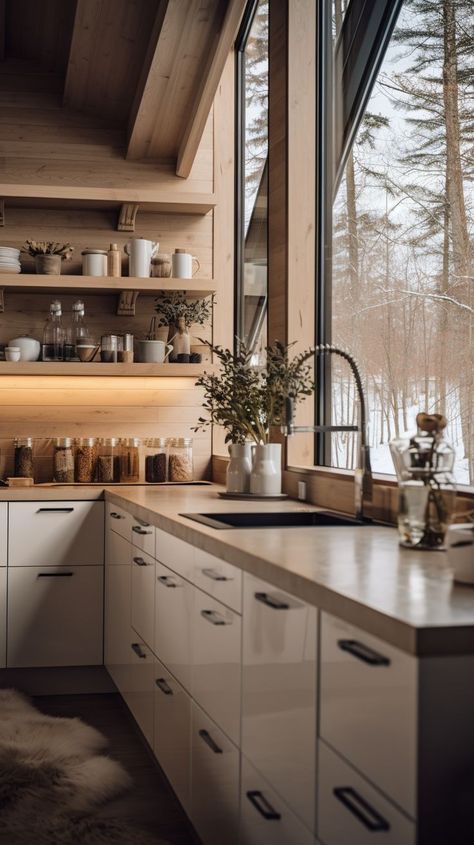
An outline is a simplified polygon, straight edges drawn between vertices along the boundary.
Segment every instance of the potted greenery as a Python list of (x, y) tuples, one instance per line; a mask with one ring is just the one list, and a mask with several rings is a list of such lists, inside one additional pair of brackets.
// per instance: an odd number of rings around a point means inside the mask
[[(266, 349), (266, 366), (258, 368), (252, 365), (253, 352), (246, 347), (244, 343), (239, 343), (236, 354), (219, 346), (210, 346), (219, 364), (219, 372), (205, 373), (197, 380), (196, 385), (204, 390), (204, 409), (207, 416), (200, 417), (194, 430), (199, 431), (213, 424), (222, 425), (226, 431), (226, 443), (230, 443), (231, 460), (228, 475), (228, 492), (245, 493), (249, 487), (252, 494), (265, 496), (281, 494), (281, 443), (271, 443), (271, 428), (285, 423), (286, 401), (290, 398), (295, 405), (315, 390), (312, 368), (308, 362), (309, 350), (290, 358), (290, 351), (294, 344), (285, 345), (277, 341)], [(248, 465), (251, 450), (253, 454), (253, 464), (249, 480)]]
[(50, 275), (60, 275), (61, 271), (61, 260), (70, 260), (74, 249), (70, 243), (62, 244), (55, 242), (38, 242), (31, 240), (27, 240), (22, 251), (34, 257), (36, 273)]
[(188, 298), (185, 291), (163, 291), (156, 299), (155, 310), (159, 316), (157, 329), (168, 326), (168, 337), (173, 346), (173, 352), (169, 359), (181, 362), (189, 363), (190, 347), (189, 327), (193, 325), (204, 325), (211, 320), (214, 301), (214, 295), (200, 299)]

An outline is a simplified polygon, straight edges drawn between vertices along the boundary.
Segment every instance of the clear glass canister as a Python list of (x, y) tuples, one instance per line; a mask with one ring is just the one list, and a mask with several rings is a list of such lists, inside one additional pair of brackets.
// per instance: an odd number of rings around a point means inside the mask
[(100, 441), (98, 448), (97, 467), (97, 481), (104, 483), (120, 482), (120, 447), (118, 438), (107, 438)]
[(164, 438), (154, 438), (145, 441), (145, 480), (149, 483), (161, 483), (166, 482), (167, 478), (168, 464), (168, 440)]
[(17, 438), (14, 442), (14, 477), (33, 477), (33, 441), (31, 437), (26, 437), (24, 438)]
[(67, 437), (56, 439), (53, 458), (53, 480), (57, 483), (74, 483), (75, 478), (74, 467), (74, 462), (73, 443), (72, 439)]
[(82, 438), (77, 442), (75, 458), (75, 480), (79, 483), (92, 483), (96, 480), (97, 462), (97, 443), (95, 438), (91, 437), (89, 438)]
[(177, 438), (169, 441), (169, 456), (168, 460), (169, 470), (169, 480), (175, 482), (188, 482), (193, 480), (193, 443), (192, 438)]
[(139, 481), (139, 470), (140, 448), (141, 442), (139, 438), (127, 438), (121, 441), (120, 456), (120, 483), (135, 483)]

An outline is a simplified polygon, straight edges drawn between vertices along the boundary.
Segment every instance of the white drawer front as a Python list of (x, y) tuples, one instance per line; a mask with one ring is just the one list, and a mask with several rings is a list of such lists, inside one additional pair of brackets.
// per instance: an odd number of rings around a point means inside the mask
[(126, 681), (130, 659), (130, 616), (131, 594), (131, 569), (129, 552), (127, 565), (105, 567), (105, 591), (104, 662), (119, 691), (123, 692)]
[(417, 660), (359, 629), (329, 615), (323, 613), (321, 632), (321, 711), (320, 734), (326, 741), (414, 818), (416, 814), (417, 678)]
[(239, 805), (239, 751), (193, 701), (192, 708), (191, 792), (191, 819), (204, 845), (237, 845), (238, 837)]
[(131, 533), (132, 517), (129, 512), (107, 501), (106, 506), (106, 527), (123, 536), (126, 540), (131, 541)]
[(6, 667), (6, 644), (7, 622), (7, 571), (5, 567), (1, 567), (0, 570), (0, 669)]
[(131, 625), (149, 647), (153, 648), (154, 626), (154, 596), (155, 574), (155, 560), (144, 552), (132, 547), (131, 556)]
[(1, 502), (0, 505), (0, 568), (7, 566), (7, 544), (8, 522), (8, 506), (6, 502)]
[(238, 746), (240, 746), (241, 650), (241, 617), (195, 588), (192, 621), (192, 675), (191, 692), (193, 697), (201, 706)]
[(131, 540), (134, 545), (144, 551), (153, 557), (155, 553), (155, 527), (148, 523), (133, 516), (131, 524)]
[(193, 546), (156, 527), (155, 532), (155, 558), (163, 564), (182, 576), (188, 580), (192, 581), (194, 573), (194, 560), (195, 550)]
[(239, 569), (224, 561), (199, 549), (195, 549), (195, 564), (193, 582), (214, 598), (222, 602), (237, 612), (242, 613), (242, 573)]
[(154, 667), (154, 679), (155, 683), (154, 696), (154, 751), (159, 763), (169, 780), (183, 807), (189, 812), (190, 808), (191, 747), (191, 698), (159, 660), (155, 658)]
[(101, 565), (104, 561), (104, 502), (66, 501), (48, 501), (46, 502), (17, 502), (9, 504), (9, 566), (58, 566)]
[(131, 627), (129, 630), (129, 651), (128, 664), (125, 674), (122, 695), (149, 744), (153, 748), (154, 734), (154, 658), (151, 651)]
[(240, 827), (239, 845), (316, 845), (313, 835), (291, 811), (281, 798), (242, 755), (242, 773)]
[(309, 829), (314, 830), (315, 816), (315, 780), (317, 705), (316, 676), (317, 634), (317, 613), (316, 609), (251, 576), (244, 574), (242, 708), (242, 749), (244, 754), (263, 775)]
[(103, 643), (103, 567), (8, 567), (8, 667), (30, 667), (96, 665), (102, 663)]
[(107, 566), (114, 565), (129, 565), (130, 561), (130, 557), (131, 543), (122, 536), (109, 528), (106, 530), (105, 543), (105, 562)]
[(375, 845), (415, 845), (415, 825), (397, 809), (359, 774), (323, 743), (319, 742), (318, 810), (318, 836), (325, 845)]
[(154, 652), (161, 661), (189, 692), (191, 685), (191, 624), (194, 587), (182, 578), (163, 565), (157, 562), (155, 572), (155, 611)]

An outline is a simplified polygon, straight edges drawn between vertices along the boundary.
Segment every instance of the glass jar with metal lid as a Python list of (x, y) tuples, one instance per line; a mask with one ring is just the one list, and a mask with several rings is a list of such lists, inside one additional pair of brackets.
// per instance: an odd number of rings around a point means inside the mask
[(139, 481), (140, 451), (141, 440), (138, 438), (126, 438), (121, 441), (120, 454), (120, 483), (136, 483)]
[(168, 440), (165, 438), (153, 438), (145, 441), (145, 480), (149, 483), (164, 483), (167, 479), (168, 457)]
[(53, 459), (53, 480), (57, 483), (74, 483), (74, 462), (73, 443), (72, 438), (66, 437), (61, 438), (57, 438), (55, 443)]
[(99, 443), (98, 447), (97, 468), (97, 481), (104, 483), (114, 483), (120, 481), (120, 446), (119, 439), (114, 437), (102, 439)]
[(188, 482), (193, 480), (193, 443), (192, 438), (177, 438), (169, 441), (169, 456), (168, 461), (169, 471), (169, 480), (173, 482)]
[(23, 438), (16, 438), (14, 442), (14, 477), (33, 477), (33, 441), (32, 437), (25, 437)]
[(75, 459), (75, 480), (79, 483), (92, 483), (96, 480), (97, 460), (97, 445), (96, 438), (92, 437), (82, 438), (77, 441)]

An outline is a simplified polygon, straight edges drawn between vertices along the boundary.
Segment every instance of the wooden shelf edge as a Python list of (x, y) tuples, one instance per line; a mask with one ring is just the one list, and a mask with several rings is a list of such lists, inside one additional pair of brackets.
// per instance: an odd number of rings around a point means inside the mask
[(29, 376), (97, 376), (132, 377), (136, 376), (163, 377), (179, 377), (196, 378), (206, 371), (210, 372), (213, 368), (211, 364), (152, 364), (144, 363), (124, 364), (65, 362), (20, 362), (16, 363), (0, 361), (0, 375)]
[(138, 190), (125, 187), (104, 188), (54, 185), (29, 185), (0, 183), (0, 197), (8, 202), (10, 200), (29, 200), (34, 207), (59, 207), (63, 205), (104, 206), (118, 208), (123, 204), (138, 204), (142, 210), (155, 212), (191, 214), (206, 214), (214, 208), (217, 203), (215, 195), (211, 193), (186, 192), (178, 193), (143, 188)]
[(194, 278), (188, 279), (163, 278), (113, 277), (100, 277), (77, 275), (69, 275), (51, 276), (35, 274), (19, 273), (21, 274), (0, 274), (0, 288), (18, 291), (51, 290), (62, 290), (66, 291), (86, 290), (92, 293), (101, 293), (106, 292), (119, 293), (123, 290), (136, 290), (142, 293), (157, 294), (162, 291), (169, 291), (184, 290), (199, 296), (207, 296), (216, 292), (215, 280), (211, 279)]

